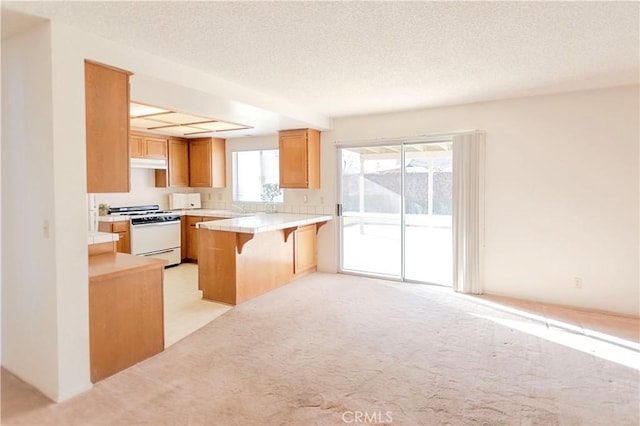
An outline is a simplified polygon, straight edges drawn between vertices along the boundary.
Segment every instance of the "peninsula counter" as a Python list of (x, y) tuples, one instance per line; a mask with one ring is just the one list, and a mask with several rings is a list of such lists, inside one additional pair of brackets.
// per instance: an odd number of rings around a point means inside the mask
[(317, 260), (317, 247), (316, 238), (318, 229), (332, 219), (331, 215), (278, 214), (260, 214), (200, 223), (196, 224), (198, 239), (198, 271), (199, 285), (205, 299), (234, 305), (286, 284), (296, 278), (316, 270)]

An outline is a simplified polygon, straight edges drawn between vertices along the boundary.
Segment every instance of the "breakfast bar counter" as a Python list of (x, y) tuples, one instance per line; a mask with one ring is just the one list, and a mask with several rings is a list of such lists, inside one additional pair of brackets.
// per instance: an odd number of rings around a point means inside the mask
[(333, 217), (331, 215), (277, 214), (262, 213), (253, 215), (200, 223), (197, 224), (198, 246), (198, 269), (199, 285), (205, 299), (234, 305), (286, 284), (296, 278), (316, 270), (317, 260), (317, 231)]

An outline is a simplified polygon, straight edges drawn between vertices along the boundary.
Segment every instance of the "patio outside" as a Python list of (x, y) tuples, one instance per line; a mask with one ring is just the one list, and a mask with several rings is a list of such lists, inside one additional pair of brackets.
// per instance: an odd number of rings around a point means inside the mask
[[(450, 144), (423, 144), (405, 145), (405, 163), (403, 167), (399, 146), (368, 147), (342, 149), (342, 269), (349, 271), (396, 277), (411, 281), (417, 281), (451, 286), (453, 273), (452, 256), (452, 161)], [(404, 214), (404, 275), (402, 267), (402, 214)]]

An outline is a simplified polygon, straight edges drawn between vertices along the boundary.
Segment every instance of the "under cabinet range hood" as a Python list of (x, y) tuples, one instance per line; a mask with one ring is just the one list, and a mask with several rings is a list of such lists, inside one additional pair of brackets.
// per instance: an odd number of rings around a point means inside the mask
[(162, 169), (167, 170), (167, 159), (157, 159), (135, 158), (130, 158), (130, 168), (155, 169)]

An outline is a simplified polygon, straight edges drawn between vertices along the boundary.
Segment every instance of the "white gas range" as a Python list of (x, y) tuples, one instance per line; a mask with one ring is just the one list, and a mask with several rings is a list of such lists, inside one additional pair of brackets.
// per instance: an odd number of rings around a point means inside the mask
[(158, 205), (111, 207), (108, 214), (129, 217), (130, 226), (131, 255), (145, 256), (163, 259), (169, 262), (168, 266), (180, 264), (181, 260), (181, 234), (180, 215), (170, 211), (161, 211)]

